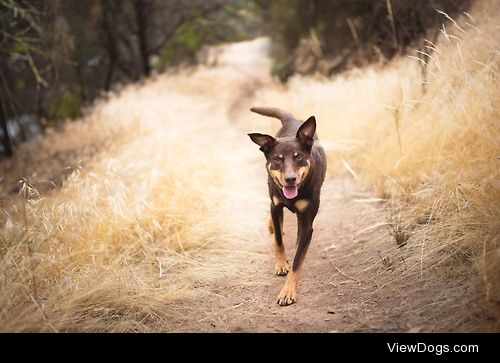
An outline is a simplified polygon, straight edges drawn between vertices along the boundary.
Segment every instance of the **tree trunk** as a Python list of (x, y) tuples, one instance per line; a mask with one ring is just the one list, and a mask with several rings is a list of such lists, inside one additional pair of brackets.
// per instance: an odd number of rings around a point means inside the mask
[(146, 9), (146, 5), (144, 0), (134, 0), (135, 21), (136, 20), (137, 33), (139, 44), (139, 48), (142, 65), (142, 71), (143, 75), (147, 77), (151, 74), (151, 68), (149, 62), (149, 56), (147, 40), (147, 32)]
[(106, 49), (108, 53), (109, 62), (106, 74), (104, 89), (108, 92), (111, 88), (116, 67), (118, 59), (118, 51), (115, 36), (113, 32), (113, 19), (109, 19), (112, 15), (113, 9), (110, 9), (110, 5), (105, 1), (103, 4), (104, 9), (103, 10), (103, 26), (106, 34), (107, 44)]
[(13, 155), (13, 151), (10, 137), (8, 129), (6, 114), (5, 114), (2, 100), (0, 98), (0, 123), (2, 130), (2, 144), (4, 148), (4, 152), (6, 156), (10, 157)]

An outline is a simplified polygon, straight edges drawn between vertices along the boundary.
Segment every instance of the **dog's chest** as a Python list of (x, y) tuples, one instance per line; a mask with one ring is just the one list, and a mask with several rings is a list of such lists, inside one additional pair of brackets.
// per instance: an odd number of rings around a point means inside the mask
[(298, 197), (291, 200), (281, 197), (273, 196), (272, 201), (275, 206), (281, 206), (286, 208), (295, 214), (296, 213), (300, 213), (305, 211), (309, 205), (310, 204), (310, 200), (304, 197), (302, 197), (298, 196)]

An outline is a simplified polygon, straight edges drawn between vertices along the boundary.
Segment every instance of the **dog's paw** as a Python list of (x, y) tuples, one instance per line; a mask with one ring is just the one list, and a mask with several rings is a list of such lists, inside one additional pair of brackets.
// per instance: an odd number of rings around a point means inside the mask
[(296, 287), (292, 284), (285, 284), (285, 285), (282, 289), (278, 297), (277, 303), (281, 306), (285, 306), (290, 305), (296, 302), (297, 296), (297, 291)]
[(286, 276), (290, 270), (290, 269), (289, 265), (287, 261), (283, 261), (285, 262), (277, 262), (275, 265), (275, 274), (278, 276)]

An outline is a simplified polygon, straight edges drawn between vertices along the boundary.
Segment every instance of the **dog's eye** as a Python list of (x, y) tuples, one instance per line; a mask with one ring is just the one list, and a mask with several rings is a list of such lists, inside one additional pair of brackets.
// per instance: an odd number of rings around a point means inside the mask
[(300, 153), (295, 153), (294, 156), (296, 160), (301, 160), (303, 157), (304, 156)]
[(278, 164), (280, 164), (282, 161), (283, 157), (280, 155), (277, 155), (273, 156), (273, 161)]

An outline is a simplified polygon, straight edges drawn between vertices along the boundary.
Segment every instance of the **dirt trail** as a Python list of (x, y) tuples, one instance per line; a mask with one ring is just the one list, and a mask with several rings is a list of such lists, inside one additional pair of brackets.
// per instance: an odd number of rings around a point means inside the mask
[[(313, 240), (306, 259), (305, 272), (301, 279), (298, 303), (287, 307), (281, 307), (276, 304), (276, 298), (286, 278), (273, 275), (272, 237), (266, 236), (264, 242), (248, 247), (254, 254), (264, 256), (253, 263), (249, 261), (254, 271), (242, 276), (253, 280), (249, 287), (235, 289), (228, 286), (229, 292), (224, 300), (225, 309), (222, 305), (222, 301), (213, 301), (217, 306), (206, 313), (206, 322), (212, 327), (207, 330), (226, 331), (274, 331), (278, 332), (295, 331), (311, 331), (408, 330), (412, 328), (408, 319), (393, 321), (388, 313), (401, 310), (400, 297), (386, 294), (385, 298), (391, 298), (393, 308), (387, 309), (388, 305), (383, 300), (384, 308), (377, 302), (381, 297), (376, 297), (377, 285), (359, 271), (377, 262), (378, 258), (365, 238), (379, 238), (388, 234), (383, 228), (385, 213), (372, 204), (353, 202), (353, 199), (367, 197), (360, 194), (348, 180), (327, 180), (324, 186), (321, 209), (315, 222)], [(293, 258), (296, 234), (296, 216), (286, 211), (285, 216), (285, 241), (289, 261)], [(378, 224), (380, 227), (370, 229), (369, 234), (358, 232)], [(218, 293), (224, 293), (224, 287)]]
[[(405, 269), (405, 259), (418, 253), (418, 248), (399, 251), (389, 232), (386, 205), (376, 201), (370, 193), (359, 190), (351, 179), (327, 177), (322, 192), (321, 207), (315, 222), (313, 239), (305, 263), (305, 268), (299, 287), (298, 303), (283, 308), (276, 304), (276, 298), (286, 278), (273, 275), (274, 266), (272, 238), (267, 232), (267, 220), (263, 218), (260, 230), (255, 232), (255, 243), (245, 244), (236, 241), (211, 261), (209, 257), (201, 263), (216, 263), (227, 267), (228, 274), (222, 278), (218, 277), (208, 286), (200, 286), (188, 301), (183, 301), (181, 313), (184, 317), (176, 319), (174, 331), (269, 332), (288, 332), (421, 331), (465, 331), (490, 330), (493, 322), (481, 308), (463, 305), (466, 296), (473, 294), (469, 276), (457, 275), (451, 270), (436, 270), (436, 276), (418, 276), (414, 270)], [(227, 105), (228, 118), (241, 132), (248, 131), (248, 109), (260, 87), (264, 87), (271, 82), (268, 75), (269, 60), (265, 53), (265, 41), (254, 41), (230, 47), (223, 52), (218, 66), (242, 73), (248, 79)], [(255, 148), (255, 162), (245, 166), (247, 177), (255, 176), (262, 195), (267, 198), (264, 162), (259, 151)], [(295, 216), (285, 210), (285, 241), (288, 259), (292, 261), (295, 250), (296, 226)], [(268, 201), (248, 201), (267, 209)], [(483, 324), (478, 329), (477, 321), (480, 314)]]

